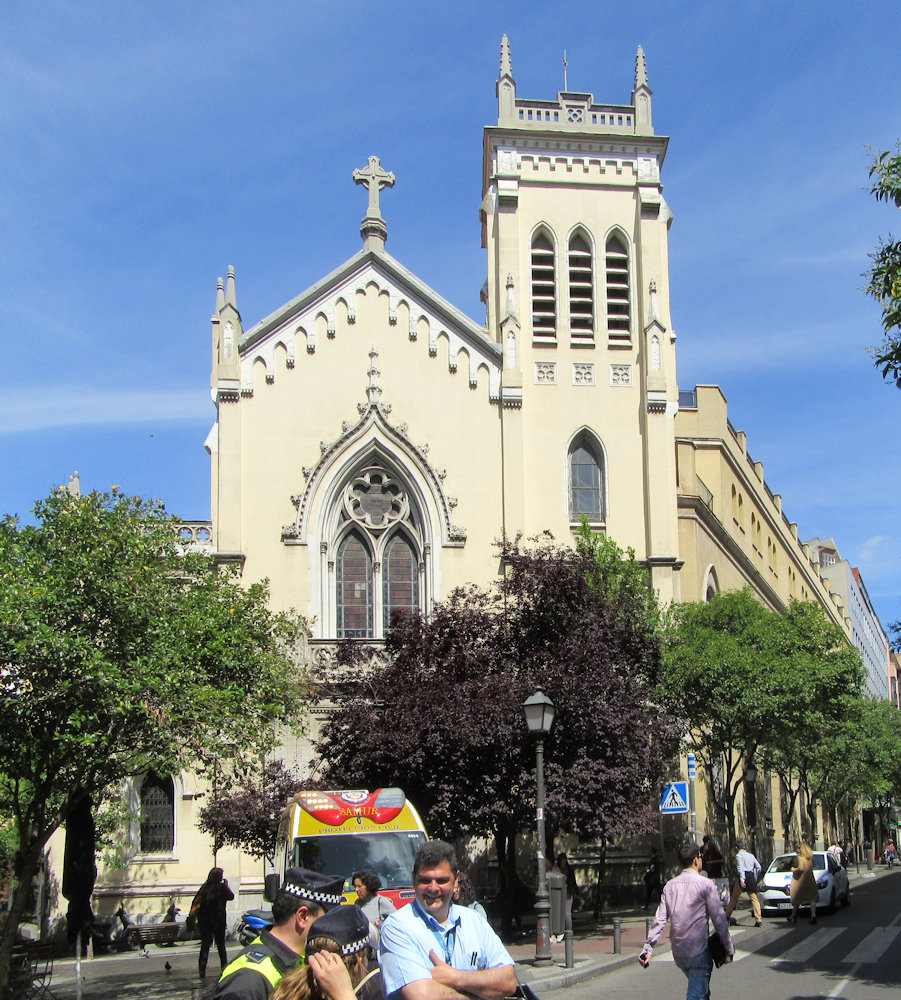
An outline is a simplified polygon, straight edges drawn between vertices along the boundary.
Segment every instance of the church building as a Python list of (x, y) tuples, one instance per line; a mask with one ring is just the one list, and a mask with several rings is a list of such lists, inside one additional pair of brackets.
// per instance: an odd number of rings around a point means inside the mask
[[(211, 521), (201, 526), (220, 561), (239, 563), (248, 582), (268, 578), (275, 608), (295, 608), (312, 620), (311, 661), (317, 678), (329, 676), (338, 639), (380, 640), (394, 608), (429, 609), (459, 585), (492, 583), (499, 571), (495, 540), (550, 531), (561, 544), (570, 540), (582, 516), (645, 564), (662, 603), (704, 600), (717, 591), (751, 585), (768, 607), (783, 608), (794, 598), (819, 601), (848, 632), (848, 611), (822, 581), (817, 560), (812, 558), (727, 413), (725, 397), (715, 385), (680, 391), (670, 294), (668, 236), (673, 219), (662, 185), (668, 138), (656, 133), (644, 53), (638, 48), (631, 94), (626, 104), (601, 103), (590, 93), (564, 91), (543, 100), (519, 96), (507, 37), (503, 38), (497, 84), (497, 121), (484, 129), (480, 215), (487, 270), (482, 293), (485, 315), (471, 319), (415, 275), (416, 262), (399, 262), (387, 251), (391, 199), (403, 198), (403, 184), (374, 156), (352, 174), (365, 208), (359, 251), (324, 275), (247, 329), (238, 308), (234, 269), (219, 283), (212, 325), (211, 390), (217, 417), (206, 443), (211, 462)], [(138, 844), (128, 870), (101, 875), (97, 894), (190, 898), (212, 862), (209, 840), (196, 831), (197, 782), (188, 775), (169, 782), (168, 833), (146, 860)], [(260, 863), (219, 852), (242, 908), (262, 884)], [(758, 844), (777, 836), (771, 810), (761, 809)], [(309, 744), (284, 748), (290, 762), (307, 763)], [(700, 803), (699, 826), (715, 822)]]

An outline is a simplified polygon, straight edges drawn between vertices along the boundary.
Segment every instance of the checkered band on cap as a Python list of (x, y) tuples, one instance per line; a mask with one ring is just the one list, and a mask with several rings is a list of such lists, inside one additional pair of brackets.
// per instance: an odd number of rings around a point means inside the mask
[(293, 867), (286, 870), (281, 890), (299, 899), (304, 899), (321, 905), (326, 908), (335, 907), (344, 902), (343, 892), (344, 878), (323, 874), (299, 867)]
[(340, 946), (340, 954), (345, 957), (360, 951), (369, 944), (369, 936), (368, 934), (356, 941), (346, 944)]
[(283, 891), (300, 898), (329, 905), (338, 905), (342, 903), (344, 899), (343, 894), (339, 893), (337, 894), (321, 892), (289, 882), (286, 882), (282, 887)]
[(344, 905), (330, 911), (313, 922), (308, 932), (307, 945), (307, 955), (320, 950), (319, 943), (320, 939), (328, 940), (337, 946), (342, 957), (350, 956), (360, 951), (370, 943), (370, 927), (369, 920), (359, 907), (352, 905)]

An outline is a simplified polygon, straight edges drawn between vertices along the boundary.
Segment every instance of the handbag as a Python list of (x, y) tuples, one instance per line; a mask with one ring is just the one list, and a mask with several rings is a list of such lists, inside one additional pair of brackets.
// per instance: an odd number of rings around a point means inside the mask
[(518, 1000), (539, 1000), (538, 996), (530, 985), (520, 982), (517, 977), (517, 986), (516, 991), (511, 995)]
[(718, 932), (715, 932), (708, 937), (708, 947), (715, 965), (718, 968), (725, 964), (727, 960), (727, 956), (726, 949)]

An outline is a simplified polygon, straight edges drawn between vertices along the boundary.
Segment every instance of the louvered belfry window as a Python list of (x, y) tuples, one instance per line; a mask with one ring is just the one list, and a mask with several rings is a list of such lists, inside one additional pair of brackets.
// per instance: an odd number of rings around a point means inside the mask
[(570, 240), (568, 251), (568, 270), (570, 313), (570, 332), (572, 337), (578, 339), (591, 339), (594, 331), (594, 293), (592, 253), (588, 241), (582, 233), (575, 233)]
[(531, 249), (532, 311), (533, 336), (553, 338), (556, 334), (556, 300), (555, 255), (553, 244), (546, 233), (540, 232), (533, 239)]
[(608, 338), (612, 342), (629, 342), (631, 338), (631, 317), (629, 256), (627, 247), (622, 237), (614, 233), (608, 240), (606, 246), (606, 285)]

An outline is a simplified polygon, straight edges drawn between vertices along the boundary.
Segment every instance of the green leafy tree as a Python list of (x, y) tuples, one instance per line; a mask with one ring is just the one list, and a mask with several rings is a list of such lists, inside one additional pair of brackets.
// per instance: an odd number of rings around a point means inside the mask
[(716, 595), (709, 603), (676, 605), (672, 610), (666, 641), (665, 669), (658, 696), (669, 711), (685, 720), (693, 748), (704, 766), (715, 808), (727, 827), (730, 849), (736, 838), (736, 804), (750, 764), (758, 753), (765, 766), (776, 769), (789, 793), (789, 805), (782, 819), (788, 840), (788, 818), (802, 789), (806, 790), (808, 805), (823, 793), (814, 780), (813, 765), (826, 739), (834, 737), (839, 723), (859, 699), (862, 673), (858, 651), (849, 645), (843, 631), (813, 602), (792, 602), (784, 614), (767, 609), (748, 588)]
[(774, 616), (748, 589), (717, 594), (709, 602), (680, 604), (671, 606), (664, 639), (664, 669), (658, 689), (658, 699), (670, 714), (680, 719), (693, 749), (706, 774), (707, 787), (719, 819), (727, 825), (730, 850), (736, 839), (736, 799), (754, 754), (774, 720), (771, 714), (772, 667), (768, 653)]
[(307, 682), (299, 663), (298, 644), (307, 624), (296, 615), (271, 613), (265, 583), (242, 586), (235, 571), (218, 569), (210, 557), (181, 549), (175, 523), (158, 504), (114, 491), (73, 497), (61, 489), (34, 506), (34, 524), (22, 526), (11, 516), (0, 521), (0, 800), (7, 805), (16, 833), (16, 887), (0, 942), (0, 995), (6, 995), (10, 954), (26, 898), (47, 840), (87, 795), (97, 804), (105, 789), (116, 786), (125, 778), (151, 769), (164, 775), (240, 753), (259, 759), (276, 725), (301, 726)]
[[(385, 643), (388, 664), (362, 673), (362, 683), (329, 719), (317, 744), (325, 784), (401, 785), (424, 814), (430, 833), (451, 838), (467, 835), (494, 837), (509, 925), (515, 888), (515, 837), (534, 825), (535, 748), (527, 733), (521, 704), (540, 684), (558, 707), (553, 729), (545, 744), (546, 810), (551, 826), (587, 837), (641, 833), (653, 828), (656, 817), (650, 804), (675, 747), (675, 726), (650, 702), (660, 665), (660, 643), (646, 574), (611, 542), (593, 540), (584, 529), (576, 549), (556, 545), (548, 536), (527, 548), (513, 542), (500, 548), (506, 576), (492, 589), (473, 587), (456, 590), (426, 618), (418, 615), (396, 615)], [(344, 648), (351, 659), (366, 659), (368, 654), (352, 643)]]
[(817, 802), (838, 791), (846, 768), (849, 779), (852, 772), (850, 745), (860, 716), (863, 675), (859, 652), (849, 644), (843, 630), (830, 620), (821, 606), (813, 602), (793, 601), (784, 615), (779, 615), (774, 623), (774, 678), (778, 678), (782, 703), (779, 709), (779, 725), (769, 729), (764, 740), (763, 760), (778, 774), (787, 793), (782, 814), (784, 844), (787, 851), (790, 837), (789, 821), (796, 803), (804, 792), (803, 834), (810, 839), (814, 836)]
[[(889, 811), (901, 792), (901, 713), (890, 701), (879, 701), (863, 696), (850, 703), (846, 714), (820, 742), (821, 753), (811, 767), (812, 785), (825, 802), (836, 808), (860, 799), (869, 801), (876, 809), (885, 827), (889, 817)], [(844, 829), (854, 829), (849, 816)]]
[[(892, 240), (891, 235), (887, 241), (881, 241), (874, 253), (870, 255), (872, 262), (865, 291), (876, 300), (882, 309), (882, 323), (885, 335), (883, 343), (872, 350), (876, 366), (881, 367), (883, 377), (892, 380), (901, 389), (901, 241)], [(870, 177), (874, 179), (870, 192), (880, 201), (889, 202), (901, 209), (901, 143), (893, 156), (889, 150), (874, 156), (874, 161), (870, 169)]]

